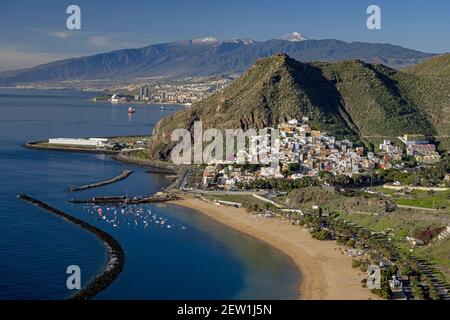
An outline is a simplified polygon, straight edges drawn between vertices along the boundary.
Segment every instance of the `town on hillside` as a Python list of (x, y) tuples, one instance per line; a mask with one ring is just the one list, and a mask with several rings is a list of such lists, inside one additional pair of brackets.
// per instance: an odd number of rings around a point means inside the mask
[(308, 117), (303, 117), (299, 120), (295, 119), (277, 125), (280, 133), (278, 155), (279, 165), (274, 167), (269, 165), (272, 158), (271, 149), (267, 147), (268, 156), (265, 162), (261, 161), (260, 165), (245, 166), (246, 163), (254, 163), (261, 151), (257, 141), (261, 141), (261, 137), (257, 136), (252, 138), (248, 147), (244, 150), (238, 150), (234, 160), (209, 164), (204, 170), (201, 187), (208, 188), (232, 190), (259, 179), (281, 179), (298, 180), (307, 177), (318, 177), (328, 173), (333, 177), (343, 176), (352, 177), (362, 174), (367, 174), (376, 169), (387, 170), (391, 169), (404, 170), (412, 170), (411, 165), (407, 168), (405, 162), (413, 163), (413, 167), (438, 163), (441, 159), (435, 145), (419, 134), (406, 134), (398, 139), (403, 145), (396, 144), (390, 140), (385, 140), (379, 144), (377, 152), (370, 151), (365, 147), (354, 143), (348, 140), (339, 140), (335, 137), (310, 127)]
[[(450, 237), (450, 225), (448, 215), (450, 204), (450, 180), (448, 156), (439, 154), (434, 143), (422, 134), (408, 134), (390, 139), (384, 139), (372, 150), (345, 139), (341, 140), (311, 127), (307, 116), (279, 124), (278, 166), (268, 165), (273, 156), (266, 144), (262, 147), (269, 153), (265, 163), (255, 164), (250, 163), (260, 155), (261, 148), (252, 143), (265, 137), (251, 136), (249, 146), (244, 150), (240, 150), (233, 160), (194, 166), (187, 170), (180, 187), (182, 191), (193, 194), (201, 201), (227, 208), (242, 208), (256, 219), (282, 219), (310, 233), (313, 238), (323, 241), (334, 240), (341, 246), (339, 250), (353, 259), (352, 267), (368, 275), (361, 284), (382, 298), (398, 300), (411, 299), (450, 299), (449, 270), (446, 264), (441, 262), (448, 258), (448, 245)], [(372, 285), (373, 275), (370, 270), (379, 270), (378, 287)]]

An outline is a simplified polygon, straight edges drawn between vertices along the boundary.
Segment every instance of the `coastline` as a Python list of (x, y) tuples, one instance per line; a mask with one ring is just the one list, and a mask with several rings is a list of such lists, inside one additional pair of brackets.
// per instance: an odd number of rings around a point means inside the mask
[[(168, 202), (195, 210), (210, 217), (223, 224), (255, 238), (271, 246), (289, 257), (297, 268), (301, 276), (301, 280), (298, 286), (298, 299), (305, 300), (358, 300), (381, 299), (360, 284), (365, 274), (351, 267), (352, 258), (342, 253), (342, 249), (333, 241), (320, 241), (312, 238), (306, 230), (282, 220), (262, 218), (248, 213), (243, 209), (232, 208), (219, 206), (205, 202), (183, 193), (180, 200), (172, 200)], [(179, 167), (165, 163), (133, 158), (124, 153), (118, 153), (112, 157), (115, 161), (151, 168), (156, 172), (169, 174), (177, 174), (179, 180), (183, 170)], [(74, 151), (65, 149), (59, 151)], [(171, 185), (180, 181), (174, 181)]]
[(153, 173), (174, 174), (178, 174), (181, 167), (180, 166), (165, 162), (137, 158), (129, 156), (129, 153), (124, 152), (120, 152), (112, 156), (113, 160), (123, 163), (128, 164), (135, 165), (147, 168)]
[(300, 272), (301, 280), (299, 284), (298, 299), (303, 300), (370, 300), (381, 299), (360, 284), (364, 274), (358, 270), (351, 267), (352, 258), (344, 254), (334, 241), (320, 241), (312, 238), (308, 232), (285, 221), (259, 217), (247, 212), (242, 208), (234, 208), (218, 206), (200, 200), (188, 195), (182, 194), (182, 200), (170, 201), (170, 203), (193, 209), (212, 218), (225, 225), (262, 241), (290, 257)]
[[(48, 138), (47, 140), (40, 140), (28, 141), (22, 144), (23, 149), (24, 148), (37, 150), (50, 151), (56, 151), (78, 153), (87, 153), (102, 154), (117, 155), (123, 151), (117, 150), (112, 150), (100, 149), (89, 147), (70, 146), (66, 145), (61, 146), (55, 145), (42, 145), (47, 142), (48, 142)], [(116, 136), (112, 136), (96, 137), (99, 138), (105, 138), (109, 139), (122, 138), (132, 138), (149, 137), (145, 135), (138, 135)], [(83, 138), (90, 138), (88, 137), (80, 137)]]

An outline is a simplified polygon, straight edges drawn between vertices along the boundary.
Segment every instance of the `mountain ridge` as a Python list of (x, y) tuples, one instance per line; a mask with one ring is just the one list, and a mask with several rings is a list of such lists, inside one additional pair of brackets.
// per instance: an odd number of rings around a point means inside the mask
[(338, 61), (358, 58), (368, 62), (378, 62), (395, 67), (399, 67), (419, 62), (434, 55), (389, 44), (380, 44), (357, 42), (348, 43), (343, 41), (332, 39), (292, 41), (276, 39), (264, 41), (253, 41), (242, 39), (236, 39), (228, 41), (214, 41), (210, 38), (162, 43), (134, 49), (125, 49), (76, 58), (72, 58), (48, 63), (31, 68), (4, 72), (0, 72), (0, 84), (12, 86), (23, 83), (36, 82), (117, 78), (126, 79), (141, 77), (161, 77), (175, 78), (219, 75), (240, 74), (249, 68), (257, 59), (271, 56), (278, 53), (285, 53), (300, 61), (306, 62), (315, 61)]
[(421, 75), (442, 77), (450, 77), (450, 53), (440, 55), (427, 59), (424, 63), (414, 66), (407, 67), (402, 70), (412, 74)]
[(408, 133), (419, 133), (435, 137), (444, 137), (450, 133), (450, 106), (447, 94), (450, 90), (450, 81), (446, 79), (434, 79), (396, 70), (380, 64), (370, 64), (358, 59), (340, 62), (324, 62), (302, 63), (284, 54), (278, 54), (258, 61), (227, 88), (195, 104), (188, 110), (177, 112), (158, 122), (153, 131), (150, 153), (154, 159), (167, 159), (175, 143), (169, 140), (173, 129), (184, 128), (192, 131), (194, 121), (202, 120), (204, 129), (215, 128), (220, 130), (258, 128), (273, 126), (293, 118), (308, 116), (312, 127), (327, 132), (340, 138), (347, 138), (367, 144), (374, 144), (384, 138), (393, 138)]

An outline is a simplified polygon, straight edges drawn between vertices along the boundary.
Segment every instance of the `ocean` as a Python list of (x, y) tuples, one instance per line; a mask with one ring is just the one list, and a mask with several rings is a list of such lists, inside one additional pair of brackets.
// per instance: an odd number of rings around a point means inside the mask
[[(17, 198), (19, 193), (26, 193), (110, 233), (123, 247), (125, 254), (125, 266), (123, 271), (107, 289), (97, 295), (95, 299), (296, 299), (299, 274), (289, 258), (264, 243), (221, 224), (204, 215), (187, 208), (165, 204), (161, 205), (153, 204), (142, 206), (140, 214), (126, 212), (120, 215), (120, 208), (101, 207), (105, 219), (98, 215), (98, 208), (69, 204), (71, 198), (84, 199), (102, 195), (147, 195), (158, 191), (170, 182), (164, 175), (148, 173), (145, 168), (116, 162), (109, 155), (57, 152), (25, 149), (21, 145), (28, 141), (47, 139), (51, 137), (87, 137), (149, 134), (157, 120), (185, 107), (135, 104), (136, 114), (127, 115), (128, 105), (113, 105), (107, 102), (94, 102), (89, 100), (95, 93), (58, 90), (20, 90), (0, 89), (0, 299), (64, 299), (75, 293), (66, 286), (68, 265), (78, 265), (81, 270), (81, 280), (83, 287), (101, 271), (106, 262), (105, 246), (94, 235)], [(126, 179), (115, 184), (73, 193), (66, 191), (68, 186), (75, 186), (111, 178), (126, 169), (135, 171)], [(115, 216), (127, 217), (112, 221)]]

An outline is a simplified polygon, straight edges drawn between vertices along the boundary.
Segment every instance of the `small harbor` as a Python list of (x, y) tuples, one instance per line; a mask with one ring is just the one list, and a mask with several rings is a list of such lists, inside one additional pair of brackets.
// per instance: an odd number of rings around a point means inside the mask
[(156, 229), (154, 228), (170, 230), (185, 230), (186, 226), (166, 217), (160, 214), (151, 206), (143, 204), (133, 204), (129, 205), (117, 204), (85, 204), (83, 207), (83, 211), (90, 216), (101, 222), (109, 225), (114, 228), (143, 229)]
[(76, 204), (133, 204), (156, 203), (166, 202), (170, 201), (179, 200), (179, 197), (173, 194), (169, 193), (161, 192), (157, 192), (156, 194), (148, 196), (136, 196), (132, 197), (124, 196), (104, 196), (94, 197), (90, 199), (83, 199), (79, 200), (75, 199), (71, 199), (69, 203)]

